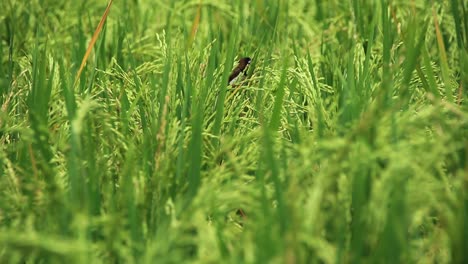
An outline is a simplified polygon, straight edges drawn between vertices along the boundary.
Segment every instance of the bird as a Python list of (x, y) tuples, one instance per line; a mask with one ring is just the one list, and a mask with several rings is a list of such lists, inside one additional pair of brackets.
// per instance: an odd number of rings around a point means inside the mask
[(228, 83), (228, 85), (230, 85), (234, 84), (244, 77), (247, 76), (247, 69), (251, 62), (251, 58), (247, 57), (243, 57), (238, 61), (238, 65), (234, 68), (232, 72), (229, 76)]

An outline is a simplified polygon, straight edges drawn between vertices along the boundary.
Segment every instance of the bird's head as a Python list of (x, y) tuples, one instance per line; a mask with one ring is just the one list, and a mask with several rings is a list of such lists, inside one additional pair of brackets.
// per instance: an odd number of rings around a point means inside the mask
[(245, 58), (242, 58), (239, 60), (239, 64), (245, 66), (249, 65), (251, 62), (251, 58), (249, 57), (244, 57)]

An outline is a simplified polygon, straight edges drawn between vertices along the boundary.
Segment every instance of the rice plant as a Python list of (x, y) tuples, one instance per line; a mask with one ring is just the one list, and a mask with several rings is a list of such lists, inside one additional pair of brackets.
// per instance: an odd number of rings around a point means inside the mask
[[(468, 110), (466, 106), (468, 82), (468, 6), (466, 1), (359, 1), (254, 0), (170, 1), (28, 1), (5, 0), (0, 11), (0, 263), (467, 263), (468, 235)], [(228, 85), (232, 71), (242, 57), (252, 58), (241, 80)]]

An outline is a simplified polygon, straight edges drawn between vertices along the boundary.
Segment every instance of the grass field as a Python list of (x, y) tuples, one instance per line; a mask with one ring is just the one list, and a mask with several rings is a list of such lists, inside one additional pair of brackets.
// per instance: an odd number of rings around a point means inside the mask
[[(79, 69), (108, 1), (31, 1), (3, 0), (0, 15), (0, 263), (467, 263), (468, 259), (468, 81), (468, 3), (463, 0), (431, 1), (296, 0), (114, 1), (81, 73)], [(241, 85), (227, 86), (228, 77), (238, 59), (245, 56), (253, 57), (247, 77)]]

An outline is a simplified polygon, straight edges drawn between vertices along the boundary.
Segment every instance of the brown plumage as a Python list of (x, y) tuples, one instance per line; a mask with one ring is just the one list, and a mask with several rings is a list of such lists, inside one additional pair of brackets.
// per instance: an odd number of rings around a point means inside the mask
[(243, 57), (245, 58), (241, 58), (238, 62), (238, 64), (236, 67), (232, 72), (229, 77), (228, 82), (229, 85), (234, 83), (235, 80), (242, 75), (243, 73), (245, 77), (247, 74), (247, 69), (251, 61), (251, 58), (247, 57)]

